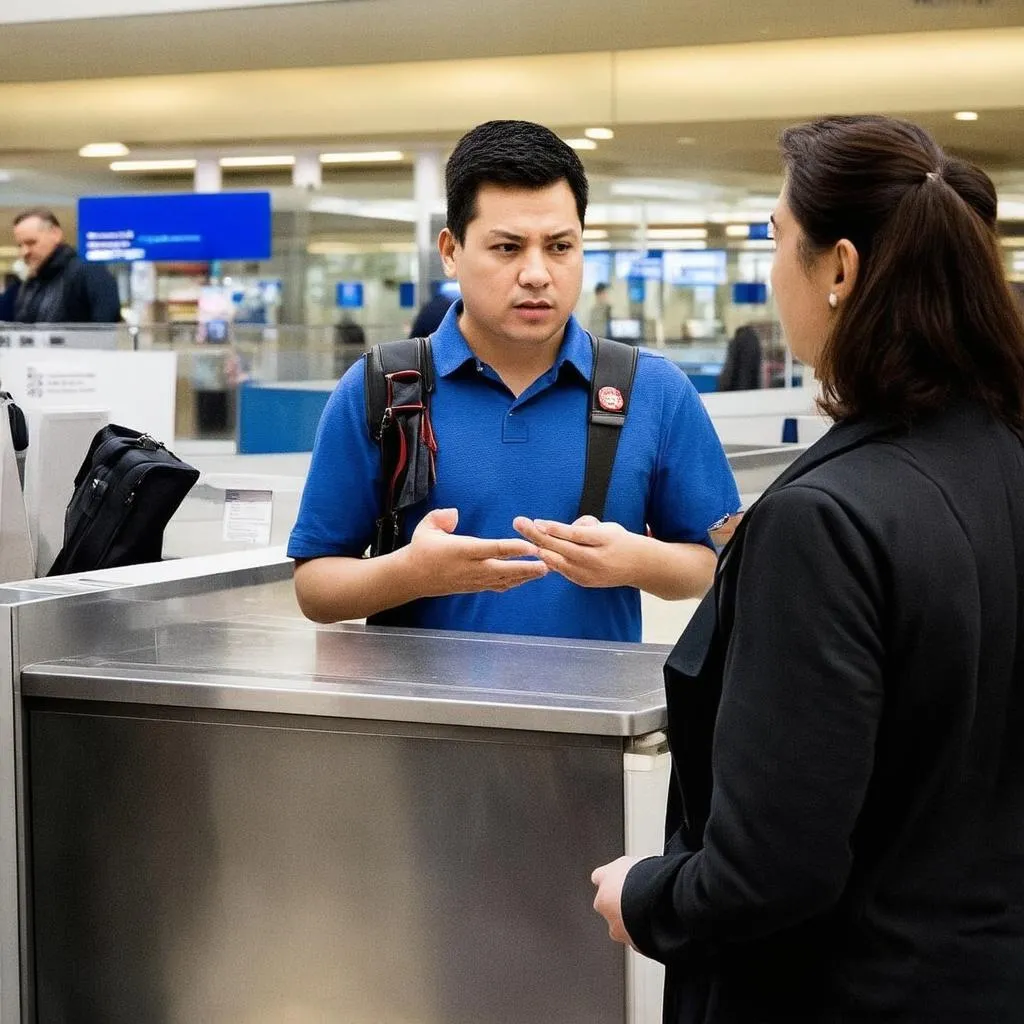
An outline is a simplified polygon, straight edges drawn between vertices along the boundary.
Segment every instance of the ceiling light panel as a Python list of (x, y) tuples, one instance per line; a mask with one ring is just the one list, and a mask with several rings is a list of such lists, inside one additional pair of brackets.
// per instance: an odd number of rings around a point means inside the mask
[(404, 159), (404, 154), (399, 151), (390, 150), (388, 151), (346, 152), (326, 153), (320, 154), (320, 163), (325, 164), (349, 164), (399, 162)]
[(292, 167), (295, 163), (295, 157), (290, 155), (252, 156), (233, 156), (220, 158), (219, 163), (222, 168), (229, 169)]
[(126, 156), (130, 151), (128, 147), (122, 143), (115, 142), (107, 143), (90, 143), (80, 148), (78, 152), (81, 157), (90, 158), (114, 158)]
[(186, 171), (195, 170), (197, 163), (196, 159), (155, 159), (153, 160), (137, 160), (115, 161), (110, 164), (111, 171), (126, 173), (133, 172)]

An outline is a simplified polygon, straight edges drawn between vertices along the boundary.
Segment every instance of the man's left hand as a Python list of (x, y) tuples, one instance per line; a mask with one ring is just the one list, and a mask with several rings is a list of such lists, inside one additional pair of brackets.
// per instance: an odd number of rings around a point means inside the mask
[(594, 870), (590, 879), (598, 890), (593, 904), (594, 908), (607, 921), (610, 938), (615, 941), (636, 948), (624, 925), (621, 910), (621, 896), (625, 878), (629, 870), (642, 858), (623, 856)]
[(615, 522), (602, 522), (591, 516), (583, 516), (571, 524), (518, 517), (513, 520), (513, 528), (539, 549), (539, 556), (549, 568), (580, 586), (602, 588), (634, 585), (639, 559), (638, 544), (642, 544), (644, 539)]

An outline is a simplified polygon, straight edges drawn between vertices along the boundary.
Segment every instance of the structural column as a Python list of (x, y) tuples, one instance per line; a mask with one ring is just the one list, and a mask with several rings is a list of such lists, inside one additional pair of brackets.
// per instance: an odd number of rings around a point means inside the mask
[(416, 211), (416, 230), (417, 270), (416, 284), (418, 305), (430, 299), (430, 281), (443, 278), (443, 269), (437, 249), (437, 237), (444, 225), (444, 196), (442, 182), (442, 155), (439, 150), (428, 149), (417, 152), (414, 167), (414, 196)]
[(194, 188), (195, 192), (209, 193), (222, 191), (222, 173), (217, 157), (205, 157), (198, 160), (194, 173)]
[(296, 154), (292, 182), (294, 187), (310, 190), (319, 190), (322, 186), (322, 166), (317, 152), (309, 152)]

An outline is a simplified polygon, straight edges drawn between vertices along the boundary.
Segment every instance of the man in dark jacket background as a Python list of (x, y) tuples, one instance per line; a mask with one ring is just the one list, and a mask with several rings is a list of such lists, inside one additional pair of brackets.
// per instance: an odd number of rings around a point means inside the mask
[(113, 323), (121, 320), (120, 305), (116, 281), (104, 267), (83, 261), (72, 248), (64, 242), (64, 235), (58, 220), (51, 210), (35, 208), (21, 212), (14, 220), (14, 236), (21, 256), (28, 268), (30, 275), (21, 288), (16, 301), (13, 320), (22, 323)]

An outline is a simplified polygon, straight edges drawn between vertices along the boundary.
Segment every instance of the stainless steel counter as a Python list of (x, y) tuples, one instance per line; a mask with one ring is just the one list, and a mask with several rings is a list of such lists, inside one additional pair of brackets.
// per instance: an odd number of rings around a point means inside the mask
[(297, 615), (286, 563), (196, 576), (167, 569), (75, 581), (42, 583), (6, 594), (16, 675), (14, 735), (18, 749), (21, 1024), (329, 1021), (446, 1024), (645, 1024), (658, 1019), (659, 975), (611, 943), (592, 907), (591, 869), (623, 853), (651, 853), (659, 846), (668, 758), (657, 734), (665, 719), (662, 677), (665, 647), (310, 624)]
[(238, 592), (236, 604), (228, 594), (224, 607), (235, 613), (222, 621), (178, 624), (110, 638), (112, 653), (31, 665), (21, 671), (23, 696), (272, 712), (278, 713), (634, 737), (663, 728), (665, 721), (662, 669), (668, 647), (417, 631), (381, 631), (359, 626), (316, 627), (298, 618), (237, 615), (245, 592)]

